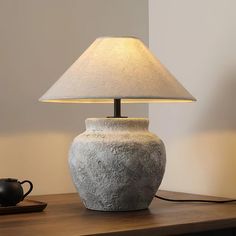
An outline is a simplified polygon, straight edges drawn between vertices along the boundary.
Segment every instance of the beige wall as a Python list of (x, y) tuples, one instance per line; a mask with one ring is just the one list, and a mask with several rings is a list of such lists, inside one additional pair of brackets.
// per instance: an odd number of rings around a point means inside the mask
[(167, 168), (163, 183), (161, 187), (165, 189), (232, 197), (236, 197), (235, 183), (236, 179), (236, 43), (236, 0), (231, 0), (149, 0), (150, 47), (160, 59), (178, 79), (199, 101), (194, 104), (168, 104), (150, 105), (150, 109), (151, 129), (163, 139), (166, 145), (167, 153)]
[[(96, 37), (106, 35), (136, 35), (148, 43), (148, 0), (142, 0), (32, 0), (0, 0), (0, 164), (0, 177), (12, 177), (32, 180), (35, 186), (33, 194), (59, 193), (74, 191), (67, 165), (67, 152), (73, 137), (84, 130), (84, 121), (86, 117), (103, 117), (112, 114), (112, 105), (93, 105), (43, 104), (36, 101), (59, 77), (92, 42)], [(127, 116), (147, 117), (147, 105), (125, 105), (124, 112)]]

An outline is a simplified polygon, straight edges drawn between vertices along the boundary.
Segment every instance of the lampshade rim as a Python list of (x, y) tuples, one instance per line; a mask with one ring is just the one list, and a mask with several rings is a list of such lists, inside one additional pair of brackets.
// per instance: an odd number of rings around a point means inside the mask
[(38, 100), (41, 102), (61, 103), (113, 103), (114, 98), (115, 99), (121, 99), (122, 104), (123, 103), (149, 103), (174, 102), (193, 102), (197, 101), (197, 99), (193, 97), (189, 98), (183, 97), (105, 97), (101, 98), (95, 97), (90, 97), (82, 98), (84, 97), (72, 98), (68, 98), (70, 97), (64, 98), (44, 98), (42, 97)]

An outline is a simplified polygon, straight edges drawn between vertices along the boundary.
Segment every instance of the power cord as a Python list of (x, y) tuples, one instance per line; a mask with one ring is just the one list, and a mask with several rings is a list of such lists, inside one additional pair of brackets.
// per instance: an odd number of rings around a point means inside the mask
[(155, 197), (161, 200), (173, 202), (196, 202), (211, 203), (216, 203), (220, 204), (227, 203), (236, 202), (236, 199), (228, 200), (207, 200), (193, 199), (189, 200), (191, 199), (171, 199), (159, 196), (160, 195), (155, 195)]

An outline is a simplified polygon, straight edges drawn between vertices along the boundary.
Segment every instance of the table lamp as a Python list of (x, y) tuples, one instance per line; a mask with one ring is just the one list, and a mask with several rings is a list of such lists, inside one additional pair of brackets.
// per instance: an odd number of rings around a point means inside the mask
[(154, 56), (138, 37), (102, 37), (95, 40), (92, 44), (45, 94), (41, 97), (39, 101), (48, 102), (71, 103), (114, 103), (114, 116), (105, 118), (92, 118), (86, 119), (86, 131), (75, 138), (69, 152), (69, 166), (74, 184), (86, 208), (93, 210), (108, 211), (127, 211), (147, 209), (151, 202), (162, 180), (164, 174), (166, 161), (165, 148), (163, 142), (154, 134), (148, 131), (149, 119), (141, 118), (128, 118), (121, 115), (121, 103), (183, 102), (197, 101)]

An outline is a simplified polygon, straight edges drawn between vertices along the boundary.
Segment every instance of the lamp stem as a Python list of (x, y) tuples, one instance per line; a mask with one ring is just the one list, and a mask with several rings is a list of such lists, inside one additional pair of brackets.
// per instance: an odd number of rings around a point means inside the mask
[(121, 99), (114, 99), (114, 118), (121, 118)]
[(127, 118), (129, 117), (123, 116), (121, 116), (121, 99), (114, 99), (114, 116), (109, 116), (106, 118)]
[(129, 117), (123, 116), (121, 116), (121, 99), (114, 99), (114, 116), (109, 116), (106, 118), (127, 118)]

